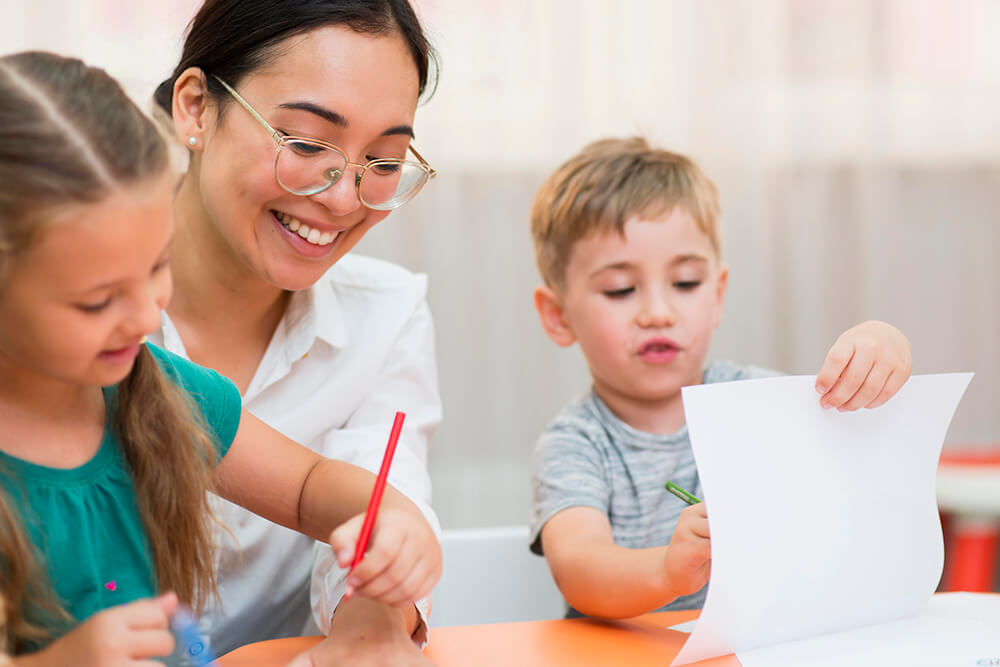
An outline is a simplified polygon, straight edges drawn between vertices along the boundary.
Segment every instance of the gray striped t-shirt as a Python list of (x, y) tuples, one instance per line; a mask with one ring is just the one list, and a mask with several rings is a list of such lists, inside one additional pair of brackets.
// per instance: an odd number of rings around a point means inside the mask
[[(656, 435), (638, 430), (621, 421), (592, 390), (574, 401), (555, 418), (540, 437), (535, 449), (533, 464), (533, 514), (531, 524), (531, 550), (542, 554), (540, 532), (545, 523), (559, 511), (578, 506), (594, 507), (609, 516), (615, 542), (618, 546), (635, 549), (667, 545), (686, 504), (664, 489), (665, 482), (671, 480), (700, 498), (702, 491), (686, 425), (670, 435)], [(722, 361), (711, 364), (703, 373), (703, 383), (711, 383), (775, 376), (776, 372), (754, 367), (743, 367)], [(691, 595), (682, 597), (665, 606), (664, 610), (694, 609), (703, 607), (706, 587)]]

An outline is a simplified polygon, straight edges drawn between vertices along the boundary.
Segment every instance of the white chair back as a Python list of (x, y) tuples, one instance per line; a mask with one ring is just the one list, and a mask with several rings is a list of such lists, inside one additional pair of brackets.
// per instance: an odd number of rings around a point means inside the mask
[(444, 563), (443, 574), (433, 593), (433, 607), (430, 619), (431, 627), (552, 619), (563, 618), (566, 605), (552, 578), (545, 559), (530, 552), (528, 546), (529, 528), (523, 525), (491, 528), (443, 531), (442, 540)]

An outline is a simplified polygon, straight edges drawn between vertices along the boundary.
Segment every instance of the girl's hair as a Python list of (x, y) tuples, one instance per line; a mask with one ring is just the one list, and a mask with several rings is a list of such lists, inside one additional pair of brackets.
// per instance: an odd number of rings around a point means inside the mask
[[(77, 60), (40, 52), (28, 52), (0, 57), (0, 296), (9, 271), (48, 229), (52, 214), (64, 208), (97, 203), (116, 191), (166, 175), (169, 154), (154, 124), (132, 103), (117, 83), (103, 71)], [(175, 590), (181, 600), (200, 608), (207, 595), (215, 594), (214, 547), (207, 496), (217, 452), (189, 400), (164, 374), (144, 345), (129, 375), (119, 384), (112, 424), (133, 479), (139, 509), (155, 565), (154, 583), (160, 591)], [(8, 494), (0, 490), (0, 597), (8, 647), (15, 650), (51, 635), (36, 617), (60, 608)]]
[(405, 39), (418, 70), (419, 94), (433, 94), (437, 79), (438, 59), (425, 34), (418, 17), (408, 0), (206, 0), (189, 25), (181, 58), (171, 77), (160, 84), (154, 94), (155, 105), (169, 117), (172, 110), (173, 87), (178, 76), (190, 67), (198, 67), (209, 75), (203, 81), (209, 95), (217, 101), (221, 110), (230, 98), (226, 91), (213, 77), (218, 77), (235, 87), (248, 74), (268, 64), (281, 53), (279, 46), (284, 40), (325, 26), (342, 25), (362, 34), (383, 35), (397, 32)]

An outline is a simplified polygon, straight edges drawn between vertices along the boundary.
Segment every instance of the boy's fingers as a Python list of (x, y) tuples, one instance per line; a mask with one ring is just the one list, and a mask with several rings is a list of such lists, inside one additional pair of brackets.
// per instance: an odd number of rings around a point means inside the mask
[(707, 518), (699, 518), (692, 523), (691, 530), (696, 536), (707, 539), (710, 539), (709, 524)]
[(821, 399), (821, 405), (825, 408), (839, 408), (855, 395), (858, 390), (864, 383), (874, 364), (873, 357), (862, 350), (856, 349), (849, 365), (843, 372), (839, 379)]
[(854, 348), (851, 344), (842, 342), (838, 339), (828, 352), (826, 357), (817, 376), (816, 385), (817, 392), (824, 395), (832, 389), (845, 369), (851, 361), (854, 354)]
[[(699, 503), (683, 510), (681, 518), (685, 529), (697, 538), (707, 539), (710, 537), (709, 530), (709, 526), (706, 509), (704, 503)], [(677, 525), (680, 526), (681, 522)]]
[(867, 408), (876, 408), (881, 406), (899, 391), (907, 379), (907, 375), (902, 373), (890, 372), (885, 384), (880, 392), (873, 401), (868, 404)]
[(864, 382), (855, 394), (838, 409), (844, 411), (848, 411), (868, 407), (877, 396), (879, 396), (891, 372), (890, 367), (886, 364), (876, 364), (871, 370)]

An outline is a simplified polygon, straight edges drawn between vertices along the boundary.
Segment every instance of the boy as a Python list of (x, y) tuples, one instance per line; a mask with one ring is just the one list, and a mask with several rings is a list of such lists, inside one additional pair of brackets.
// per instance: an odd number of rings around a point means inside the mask
[[(699, 496), (700, 484), (684, 421), (681, 386), (768, 376), (776, 373), (722, 362), (704, 365), (714, 329), (721, 319), (728, 274), (721, 255), (718, 190), (689, 158), (652, 147), (642, 138), (594, 142), (558, 169), (540, 188), (532, 209), (532, 234), (543, 283), (533, 296), (545, 333), (561, 347), (579, 342), (593, 379), (592, 389), (565, 409), (542, 434), (535, 450), (532, 550), (546, 557), (556, 582), (570, 606), (570, 612), (613, 618), (633, 616), (662, 608), (701, 608), (710, 567), (710, 539), (704, 503), (688, 507), (663, 488), (668, 479)], [(841, 335), (830, 350), (816, 379), (821, 405), (842, 410), (877, 407), (890, 398), (909, 378), (912, 356), (907, 339), (891, 325), (873, 321), (860, 324)]]

